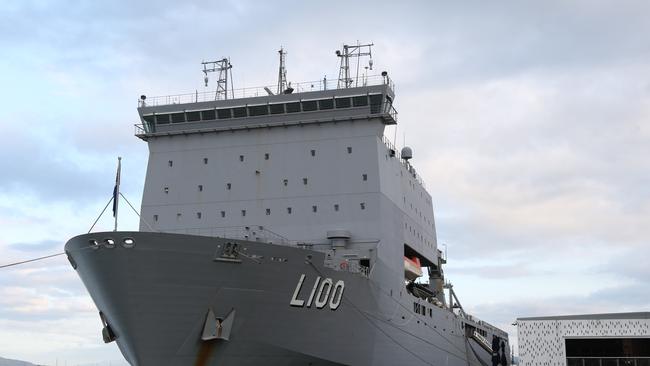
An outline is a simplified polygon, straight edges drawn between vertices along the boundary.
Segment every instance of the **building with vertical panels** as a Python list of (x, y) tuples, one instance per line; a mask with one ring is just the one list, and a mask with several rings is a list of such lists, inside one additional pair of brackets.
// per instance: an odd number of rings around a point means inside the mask
[(521, 318), (517, 319), (520, 365), (527, 366), (650, 366), (650, 312), (625, 313), (536, 317)]

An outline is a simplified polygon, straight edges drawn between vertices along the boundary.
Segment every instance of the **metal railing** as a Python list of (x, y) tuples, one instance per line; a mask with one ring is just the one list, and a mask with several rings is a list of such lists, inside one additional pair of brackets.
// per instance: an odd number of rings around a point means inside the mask
[[(223, 100), (214, 90), (209, 91), (170, 95), (149, 97), (144, 100), (138, 100), (138, 107), (169, 105)], [(315, 91), (333, 90), (337, 89), (338, 79), (325, 79), (321, 80), (295, 83), (290, 84), (295, 93), (299, 93)], [(256, 97), (269, 95), (267, 89), (273, 93), (277, 92), (277, 85), (266, 85), (268, 86), (251, 87), (229, 90), (227, 99), (234, 99)], [(377, 85), (386, 85), (392, 90), (394, 90), (394, 84), (388, 76), (375, 75), (362, 78), (353, 82), (350, 88)]]
[(426, 190), (426, 185), (422, 177), (418, 175), (412, 165), (406, 161), (401, 159), (401, 153), (396, 147), (389, 139), (387, 136), (383, 135), (382, 137), (382, 141), (386, 147), (390, 150), (394, 151), (395, 156), (400, 162), (404, 167), (413, 177), (417, 182), (419, 184)]
[(165, 229), (163, 232), (203, 236), (216, 237), (230, 239), (235, 239), (261, 242), (285, 245), (293, 245), (298, 243), (288, 239), (283, 236), (272, 231), (260, 225), (251, 225), (249, 226), (208, 227), (187, 228), (175, 229)]

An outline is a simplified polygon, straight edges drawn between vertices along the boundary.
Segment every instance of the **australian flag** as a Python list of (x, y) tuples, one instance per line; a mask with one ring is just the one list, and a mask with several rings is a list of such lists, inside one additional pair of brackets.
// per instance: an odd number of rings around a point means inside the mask
[(118, 204), (120, 192), (119, 186), (120, 186), (121, 163), (121, 157), (118, 157), (118, 164), (116, 176), (116, 180), (113, 193), (113, 217), (117, 217), (118, 209)]

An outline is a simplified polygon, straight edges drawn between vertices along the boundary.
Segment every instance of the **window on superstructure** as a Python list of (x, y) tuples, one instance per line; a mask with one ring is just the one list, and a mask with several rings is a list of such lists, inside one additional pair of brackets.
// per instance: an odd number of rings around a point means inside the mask
[(272, 104), (268, 107), (270, 108), (270, 113), (273, 114), (284, 114), (285, 112), (284, 108), (284, 104)]
[(208, 158), (203, 158), (203, 162), (204, 164), (208, 164)]
[(164, 193), (168, 194), (169, 192), (169, 187), (164, 187), (163, 189)]
[(334, 100), (330, 98), (331, 99), (323, 99), (318, 101), (319, 109), (322, 110), (326, 110), (333, 109), (334, 107)]
[(157, 114), (156, 116), (155, 114), (156, 124), (166, 124), (170, 123), (170, 118), (169, 114)]
[(300, 112), (301, 110), (300, 106), (300, 102), (293, 102), (289, 103), (286, 103), (285, 105), (286, 111), (286, 113), (293, 113)]
[(283, 184), (284, 186), (288, 186), (288, 179), (283, 179)]
[(362, 174), (362, 179), (363, 181), (367, 181), (368, 179), (368, 178), (367, 174)]
[(235, 107), (237, 108), (232, 108), (233, 116), (234, 118), (238, 118), (247, 117), (247, 112), (246, 107)]
[(153, 220), (157, 222), (159, 217), (156, 213), (154, 216), (153, 214)]
[(201, 119), (201, 117), (200, 112), (196, 111), (191, 111), (193, 112), (187, 112), (185, 113), (187, 122), (193, 122), (200, 121)]
[(305, 111), (313, 111), (317, 110), (317, 101), (303, 101), (302, 104), (302, 110)]
[(185, 114), (183, 113), (175, 113), (171, 114), (171, 119), (172, 123), (181, 123), (185, 122)]
[(266, 208), (265, 212), (266, 210), (266, 214), (268, 217), (271, 213), (271, 209), (270, 208)]
[(380, 113), (381, 111), (383, 96), (380, 94), (369, 95), (370, 105), (370, 113)]
[(308, 178), (303, 178), (303, 184), (306, 185), (308, 184)]
[(368, 104), (368, 100), (367, 96), (363, 95), (365, 96), (357, 96), (353, 97), (353, 106), (356, 107), (367, 106)]
[(251, 116), (258, 116), (267, 115), (268, 113), (268, 106), (266, 105), (260, 105), (256, 106), (252, 106), (248, 107), (248, 115)]
[(287, 214), (292, 214), (292, 208), (291, 207), (287, 207)]
[(347, 153), (350, 154), (352, 153), (352, 147), (347, 147)]
[(338, 212), (339, 210), (339, 204), (334, 204), (334, 210)]
[(216, 120), (217, 118), (216, 113), (214, 109), (209, 109), (211, 110), (207, 110), (201, 111), (201, 120), (206, 121)]
[(226, 188), (227, 190), (231, 190), (232, 186), (232, 185), (231, 183), (227, 183), (226, 186)]
[(155, 115), (146, 115), (142, 117), (144, 121), (145, 121), (151, 124), (151, 123), (155, 123)]
[(196, 215), (197, 219), (201, 219), (202, 217), (202, 213), (200, 212), (196, 212)]
[(351, 99), (348, 97), (338, 97), (340, 98), (335, 98), (335, 102), (336, 108), (347, 108), (351, 107)]
[(177, 213), (177, 217), (176, 215), (177, 220), (181, 220), (180, 219), (182, 215), (181, 213)]
[(199, 192), (203, 191), (203, 185), (198, 185), (198, 190)]
[(317, 211), (317, 206), (315, 205), (313, 206), (312, 207), (312, 212), (316, 213)]
[(312, 149), (310, 152), (312, 157), (316, 155), (316, 150)]
[(265, 160), (269, 160), (270, 159), (270, 155), (269, 153), (265, 153), (264, 158)]
[(168, 166), (171, 167), (173, 166), (173, 161), (171, 160), (168, 161)]
[(244, 155), (240, 155), (239, 158), (240, 162), (244, 162), (244, 157), (245, 159)]
[(224, 218), (225, 218), (226, 214), (226, 212), (224, 211), (220, 211), (221, 217)]
[(246, 216), (246, 210), (241, 210), (241, 213), (242, 217)]
[(361, 202), (360, 205), (361, 210), (365, 210), (366, 206), (364, 202)]

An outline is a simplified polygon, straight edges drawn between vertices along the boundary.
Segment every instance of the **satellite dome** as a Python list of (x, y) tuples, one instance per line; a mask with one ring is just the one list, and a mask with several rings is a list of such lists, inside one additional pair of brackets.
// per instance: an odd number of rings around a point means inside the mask
[(403, 147), (401, 151), (401, 155), (402, 159), (407, 160), (411, 159), (413, 157), (413, 153), (411, 148), (409, 147)]

